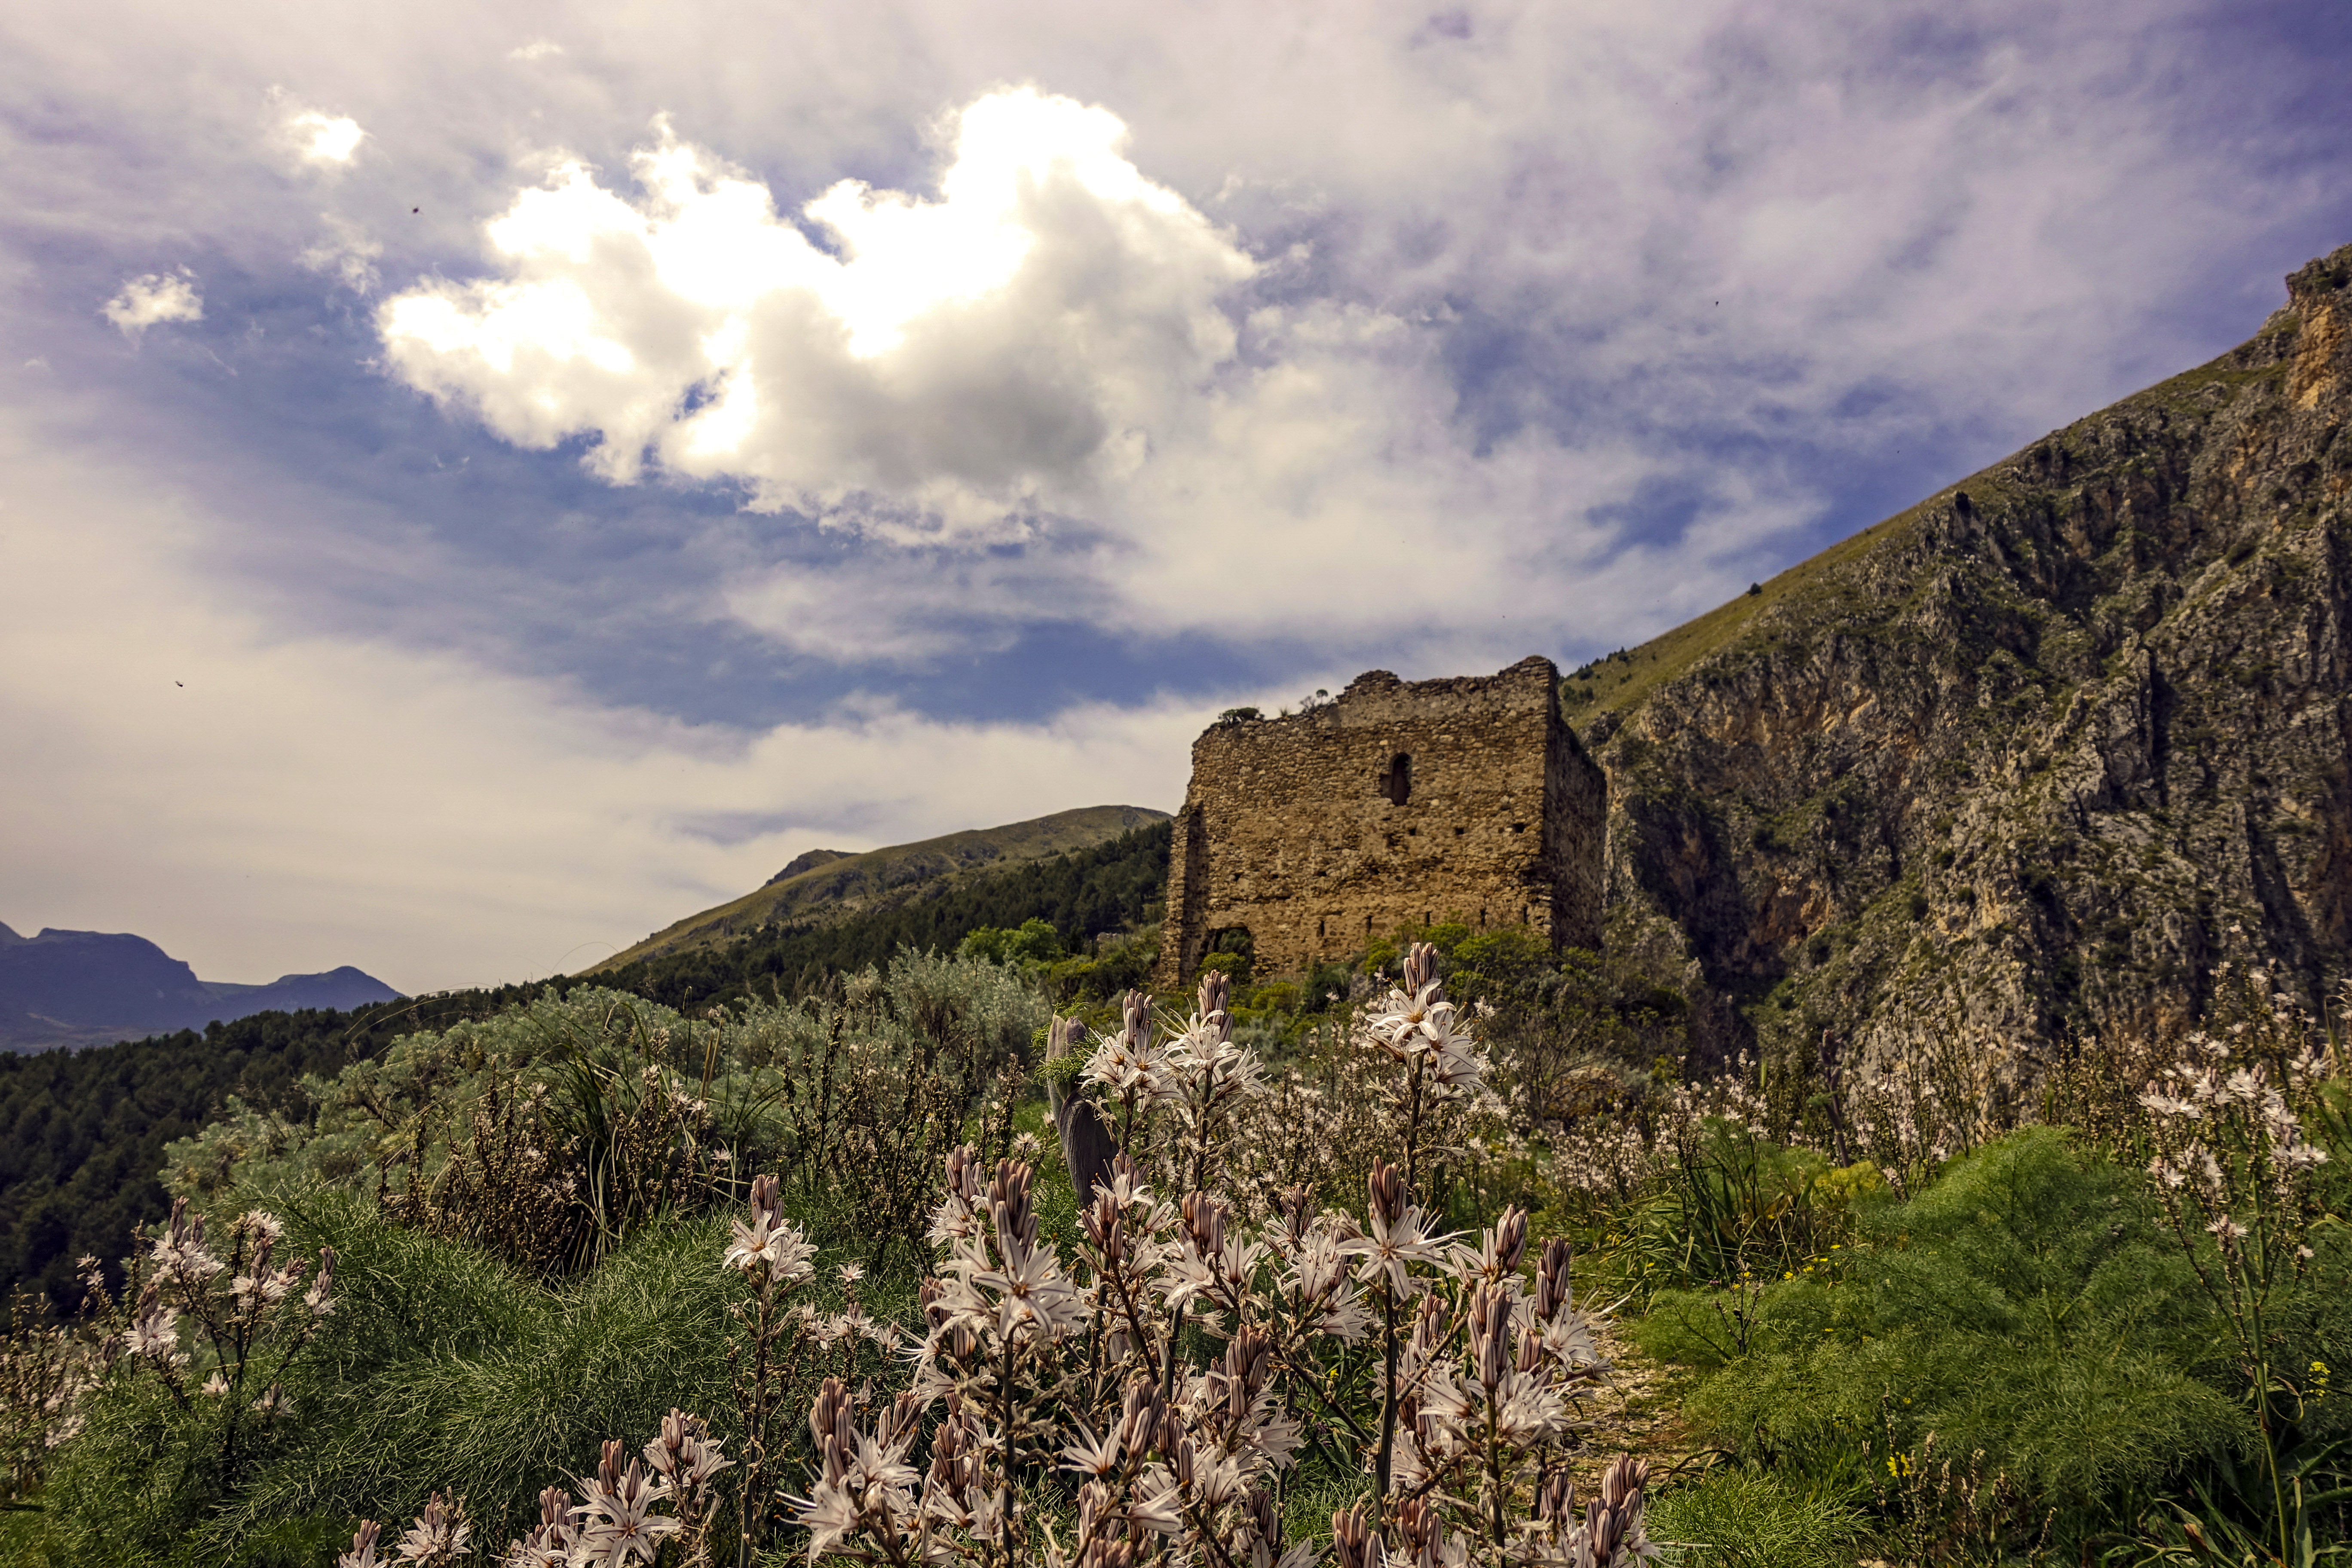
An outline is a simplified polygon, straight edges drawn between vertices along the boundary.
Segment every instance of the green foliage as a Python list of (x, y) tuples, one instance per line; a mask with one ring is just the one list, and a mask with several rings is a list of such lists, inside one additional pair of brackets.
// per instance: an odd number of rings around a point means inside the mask
[(1757, 1290), (1745, 1332), (1735, 1334), (1743, 1297), (1738, 1290), (1662, 1292), (1635, 1335), (1653, 1352), (1715, 1369), (1690, 1403), (1695, 1416), (1744, 1453), (1790, 1474), (1858, 1483), (1891, 1459), (1900, 1467), (1932, 1433), (1944, 1454), (1982, 1453), (1984, 1468), (2063, 1505), (2079, 1528), (2112, 1511), (2128, 1495), (2210, 1448), (2244, 1441), (2243, 1415), (2198, 1375), (2210, 1366), (2215, 1324), (2185, 1262), (2156, 1229), (2137, 1175), (2070, 1147), (2061, 1130), (2027, 1127), (1951, 1163), (1935, 1184), (1910, 1203), (1864, 1199), (1855, 1209), (1857, 1243)]
[(604, 988), (552, 989), (493, 1018), (400, 1038), (380, 1057), (302, 1083), (299, 1103), (281, 1113), (231, 1103), (227, 1117), (167, 1149), (171, 1186), (200, 1199), (236, 1189), (298, 1190), (326, 1184), (389, 1188), (394, 1211), (437, 1234), (478, 1241), (538, 1271), (576, 1271), (648, 1220), (722, 1199), (755, 1167), (780, 1172), (822, 1244), (854, 1237), (877, 1267), (914, 1236), (942, 1152), (999, 1071), (1024, 1056), (1046, 1008), (1019, 975), (992, 962), (903, 952), (885, 970), (865, 972), (801, 1002), (749, 1001), (701, 1020)]
[(648, 1433), (673, 1403), (719, 1414), (725, 1405), (725, 1306), (740, 1285), (716, 1266), (724, 1228), (715, 1221), (649, 1228), (589, 1276), (551, 1292), (479, 1251), (389, 1224), (355, 1194), (322, 1193), (281, 1205), (292, 1241), (338, 1249), (338, 1307), (290, 1383), (297, 1419), (236, 1475), (224, 1475), (152, 1377), (114, 1379), (91, 1404), (87, 1434), (67, 1449), (47, 1493), (55, 1545), (73, 1562), (263, 1561), (267, 1542), (289, 1520), (330, 1519), (347, 1536), (350, 1518), (413, 1514), (435, 1489), (464, 1494), (481, 1537), (503, 1542), (532, 1510), (537, 1489), (553, 1477), (592, 1469), (604, 1436)]
[(82, 1296), (74, 1276), (77, 1258), (91, 1254), (106, 1264), (110, 1287), (121, 1287), (120, 1259), (135, 1227), (159, 1220), (170, 1203), (158, 1176), (166, 1145), (196, 1132), (222, 1113), (233, 1095), (245, 1106), (268, 1111), (288, 1105), (301, 1079), (381, 1054), (403, 1032), (445, 1028), (461, 1019), (488, 1016), (530, 994), (531, 987), (508, 987), (376, 1005), (353, 1012), (266, 1013), (190, 1031), (86, 1050), (0, 1056), (0, 1294), (22, 1285), (43, 1292), (56, 1310), (70, 1310)]
[(1000, 963), (1046, 963), (1067, 955), (1058, 932), (1049, 921), (1034, 916), (1013, 929), (983, 926), (968, 933), (956, 949), (960, 956), (982, 959)]
[(831, 977), (887, 964), (900, 951), (954, 951), (968, 933), (985, 928), (1018, 930), (1034, 918), (1053, 926), (1064, 951), (1077, 951), (1101, 934), (1139, 929), (1159, 920), (1164, 910), (1171, 829), (1165, 821), (1136, 829), (1090, 849), (959, 879), (938, 896), (837, 921), (765, 928), (728, 945), (654, 957), (595, 974), (597, 984), (633, 992), (680, 1010), (697, 1010), (752, 996), (804, 995), (821, 988)]
[(1852, 1199), (1880, 1185), (1878, 1173), (1868, 1165), (1839, 1170), (1813, 1149), (1776, 1145), (1737, 1120), (1709, 1115), (1690, 1127), (1672, 1127), (1666, 1136), (1682, 1140), (1656, 1193), (1624, 1216), (1621, 1255), (1635, 1267), (1639, 1287), (1653, 1292), (1670, 1286), (1715, 1285), (1747, 1278), (1794, 1278), (1813, 1272), (1830, 1248), (1843, 1249)]
[(1854, 1561), (1852, 1544), (1862, 1533), (1864, 1521), (1854, 1509), (1828, 1497), (1795, 1490), (1771, 1474), (1748, 1468), (1717, 1467), (1694, 1482), (1663, 1490), (1651, 1506), (1649, 1531), (1653, 1538), (1681, 1548), (1673, 1560), (1682, 1568), (1842, 1568)]
[[(401, 1036), (377, 1057), (351, 1063), (334, 1075), (307, 1077), (272, 1110), (232, 1098), (222, 1119), (165, 1149), (165, 1179), (173, 1191), (201, 1199), (236, 1187), (280, 1188), (317, 1182), (366, 1181), (386, 1162), (402, 1162), (426, 1181), (439, 1173), (479, 1104), (520, 1076), (558, 1099), (550, 1120), (569, 1120), (584, 1133), (604, 1114), (598, 1077), (650, 1066), (676, 1079), (689, 1061), (696, 1077), (714, 1044), (730, 1068), (737, 1054), (726, 1048), (728, 1026), (691, 1020), (626, 994), (585, 985), (560, 993), (552, 988), (483, 1020), (461, 1019), (446, 1029)], [(717, 1099), (749, 1088), (735, 1074), (721, 1074), (710, 1090)], [(757, 1136), (754, 1126), (738, 1126), (737, 1136)]]
[[(1018, 928), (1033, 918), (1047, 921), (1071, 949), (1099, 933), (1142, 928), (1157, 921), (1163, 908), (1171, 829), (1160, 822), (1085, 851), (961, 879), (940, 897), (833, 924), (765, 931), (730, 946), (646, 962), (587, 979), (461, 992), (343, 1012), (273, 1013), (99, 1049), (0, 1056), (0, 1295), (22, 1283), (45, 1293), (58, 1310), (79, 1300), (74, 1260), (88, 1253), (106, 1262), (110, 1285), (120, 1287), (119, 1259), (136, 1227), (159, 1220), (170, 1202), (158, 1173), (169, 1144), (195, 1135), (223, 1115), (258, 1135), (270, 1119), (306, 1114), (301, 1081), (382, 1056), (401, 1036), (493, 1020), (512, 1005), (584, 988), (630, 993), (677, 1011), (751, 998), (808, 995), (842, 975), (888, 963), (901, 949), (953, 951), (967, 932), (984, 926)], [(1152, 953), (1131, 944), (1095, 961), (1080, 959), (1059, 995), (1107, 997), (1143, 981)]]

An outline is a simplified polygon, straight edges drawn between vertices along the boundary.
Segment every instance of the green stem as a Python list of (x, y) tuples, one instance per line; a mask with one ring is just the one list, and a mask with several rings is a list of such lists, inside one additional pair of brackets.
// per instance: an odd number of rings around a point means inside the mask
[(1376, 1495), (1385, 1514), (1390, 1485), (1394, 1432), (1398, 1411), (1397, 1365), (1398, 1352), (1395, 1300), (1392, 1283), (1384, 1278), (1382, 1283), (1383, 1343), (1384, 1375), (1381, 1429), (1375, 1466)]

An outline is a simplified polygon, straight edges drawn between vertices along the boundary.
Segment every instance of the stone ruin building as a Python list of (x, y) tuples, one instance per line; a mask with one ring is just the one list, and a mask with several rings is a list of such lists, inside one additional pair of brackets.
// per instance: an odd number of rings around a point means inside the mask
[(1559, 710), (1559, 672), (1549, 659), (1531, 656), (1495, 675), (1407, 682), (1379, 669), (1359, 677), (1336, 699), (1280, 719), (1229, 714), (1194, 742), (1191, 786), (1174, 826), (1166, 920), (1153, 985), (1163, 993), (1189, 987), (1204, 955), (1247, 942), (1257, 975), (1302, 973), (1317, 963), (1345, 958), (1402, 928), (1457, 920), (1479, 929), (1528, 926), (1559, 947), (1600, 944), (1606, 781)]

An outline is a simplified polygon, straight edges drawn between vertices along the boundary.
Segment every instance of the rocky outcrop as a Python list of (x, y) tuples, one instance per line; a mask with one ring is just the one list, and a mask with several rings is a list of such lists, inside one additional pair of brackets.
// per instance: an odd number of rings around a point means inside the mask
[(1570, 715), (1610, 774), (1609, 893), (1618, 939), (1682, 952), (1713, 1048), (1842, 1049), (1879, 1056), (1958, 1041), (2025, 1068), (2073, 1034), (2197, 1013), (2223, 959), (2278, 961), (2291, 990), (2315, 1005), (2352, 954), (2352, 246), (2291, 276), (2288, 303), (2240, 349), (2059, 431), (1675, 633), (1569, 678)]
[(850, 858), (853, 852), (822, 848), (803, 851), (762, 886), (772, 886), (824, 865)]

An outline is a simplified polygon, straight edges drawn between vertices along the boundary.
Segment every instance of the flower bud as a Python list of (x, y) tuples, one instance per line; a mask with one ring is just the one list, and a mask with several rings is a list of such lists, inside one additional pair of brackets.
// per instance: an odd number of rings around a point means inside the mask
[(1502, 1271), (1507, 1275), (1517, 1272), (1522, 1258), (1527, 1239), (1528, 1219), (1526, 1213), (1514, 1206), (1507, 1207), (1495, 1227), (1496, 1257)]
[(1402, 1217), (1405, 1205), (1402, 1172), (1397, 1168), (1375, 1158), (1367, 1181), (1369, 1207), (1383, 1225), (1394, 1226)]
[(1331, 1515), (1335, 1568), (1380, 1568), (1384, 1554), (1374, 1531), (1371, 1519), (1367, 1516), (1368, 1501), (1360, 1500), (1349, 1509)]
[(1534, 1301), (1535, 1315), (1549, 1324), (1570, 1300), (1572, 1252), (1566, 1239), (1556, 1237), (1547, 1243), (1539, 1263)]

